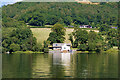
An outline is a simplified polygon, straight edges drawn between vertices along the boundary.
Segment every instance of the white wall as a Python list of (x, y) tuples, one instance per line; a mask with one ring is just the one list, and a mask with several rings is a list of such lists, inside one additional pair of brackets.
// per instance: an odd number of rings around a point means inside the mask
[(61, 50), (61, 48), (53, 48), (53, 50)]
[(70, 46), (67, 46), (65, 43), (62, 47), (61, 51), (66, 50), (70, 50)]

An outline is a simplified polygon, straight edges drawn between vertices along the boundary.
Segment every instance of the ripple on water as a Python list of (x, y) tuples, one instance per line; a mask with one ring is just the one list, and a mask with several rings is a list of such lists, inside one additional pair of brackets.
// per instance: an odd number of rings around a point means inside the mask
[(74, 78), (71, 76), (64, 76), (64, 78)]

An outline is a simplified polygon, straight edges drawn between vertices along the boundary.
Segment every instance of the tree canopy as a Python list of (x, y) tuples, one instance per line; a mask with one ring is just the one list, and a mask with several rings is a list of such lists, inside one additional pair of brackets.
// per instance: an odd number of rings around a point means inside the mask
[(4, 35), (2, 37), (2, 45), (5, 50), (5, 51), (2, 52), (9, 51), (13, 52), (16, 51), (20, 51), (18, 50), (22, 51), (31, 50), (32, 51), (34, 46), (36, 45), (36, 39), (37, 38), (33, 37), (33, 35), (30, 29), (26, 27), (22, 27), (18, 28), (3, 28), (2, 30)]
[(46, 40), (50, 41), (50, 44), (57, 43), (63, 43), (65, 39), (64, 35), (65, 37), (65, 29), (63, 25), (58, 23), (54, 25), (51, 29), (52, 32), (50, 33), (48, 39)]
[(96, 5), (88, 4), (84, 4), (72, 2), (65, 3), (63, 2), (55, 3), (57, 2), (51, 3), (50, 2), (48, 3), (44, 2), (40, 3), (41, 2), (36, 3), (26, 2), (19, 2), (14, 4), (5, 6), (2, 7), (2, 14), (4, 14), (3, 16), (3, 20), (7, 17), (15, 19), (19, 21), (25, 21), (23, 22), (30, 24), (28, 25), (40, 26), (49, 25), (53, 25), (59, 22), (65, 25), (77, 24), (78, 25), (84, 25), (89, 24), (93, 26), (94, 27), (102, 27), (99, 25), (104, 24), (117, 26), (118, 16), (118, 4), (114, 2), (115, 3), (107, 3), (101, 4), (103, 3)]

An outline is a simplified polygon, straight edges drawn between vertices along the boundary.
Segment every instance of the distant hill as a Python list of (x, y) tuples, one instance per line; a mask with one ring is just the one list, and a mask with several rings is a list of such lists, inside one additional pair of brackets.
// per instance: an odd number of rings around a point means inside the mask
[(78, 25), (82, 25), (89, 24), (93, 26), (97, 26), (102, 24), (113, 25), (117, 25), (118, 17), (118, 4), (116, 3), (99, 3), (98, 5), (88, 4), (84, 4), (72, 2), (66, 2), (68, 3), (62, 2), (57, 3), (53, 2), (46, 2), (48, 3), (40, 2), (19, 2), (12, 5), (3, 6), (2, 8), (2, 12), (3, 22), (7, 20), (6, 18), (11, 18), (20, 21), (22, 21), (29, 24), (29, 25), (40, 26), (49, 25), (53, 25), (58, 22), (63, 24), (66, 25), (71, 25), (75, 24)]

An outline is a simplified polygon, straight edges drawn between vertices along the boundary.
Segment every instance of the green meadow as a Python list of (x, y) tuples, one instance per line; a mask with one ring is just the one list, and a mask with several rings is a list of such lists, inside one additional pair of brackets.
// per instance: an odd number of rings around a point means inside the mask
[[(46, 41), (49, 36), (50, 31), (51, 33), (51, 28), (31, 28), (32, 32), (34, 37), (36, 37), (38, 44), (40, 43), (44, 43), (43, 42), (45, 39)], [(65, 43), (70, 43), (69, 39), (69, 35), (67, 34), (69, 34), (74, 30), (69, 28), (65, 30), (67, 31), (66, 32), (65, 39), (66, 37)]]
[[(46, 41), (49, 36), (50, 31), (51, 33), (51, 28), (30, 28), (32, 31), (34, 37), (36, 37), (38, 44), (40, 43), (44, 43), (43, 42), (45, 39)], [(69, 35), (67, 34), (71, 34), (69, 33), (73, 32), (74, 29), (72, 28), (66, 28), (66, 32), (65, 39), (66, 37), (65, 43), (70, 43), (69, 39)], [(100, 32), (98, 30), (94, 30), (96, 32)], [(88, 30), (86, 31), (88, 31), (92, 30), (90, 29)]]

